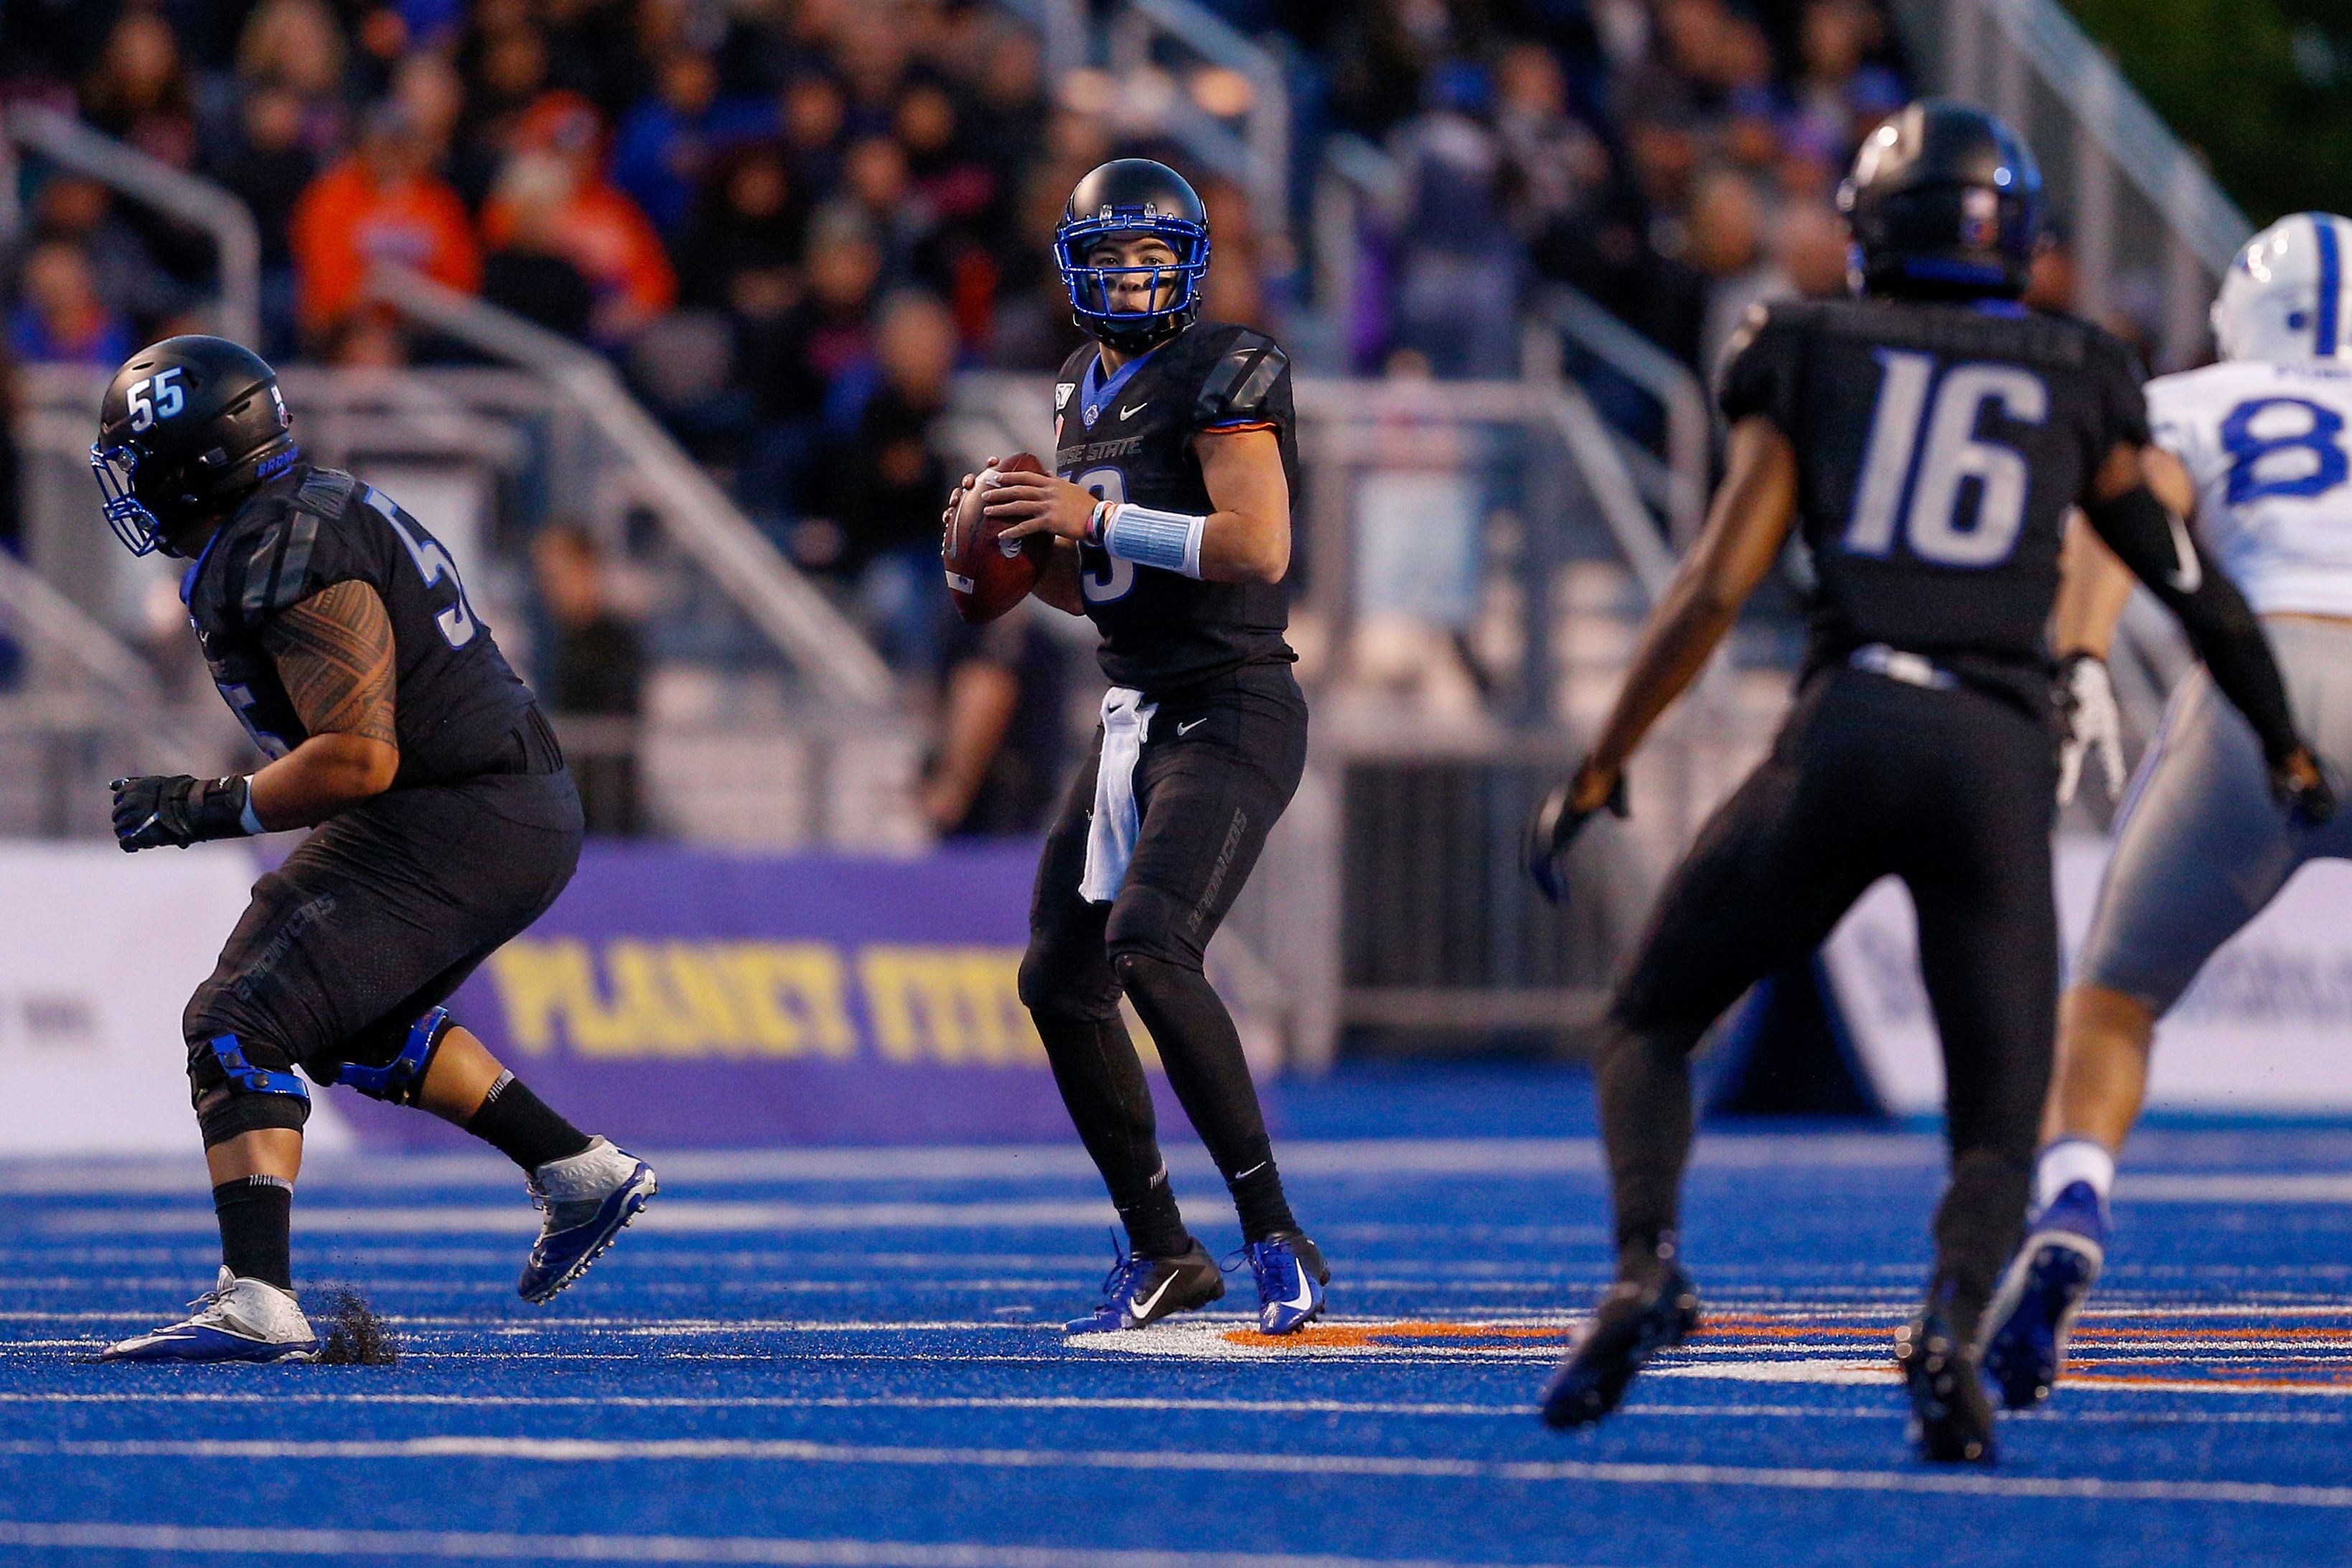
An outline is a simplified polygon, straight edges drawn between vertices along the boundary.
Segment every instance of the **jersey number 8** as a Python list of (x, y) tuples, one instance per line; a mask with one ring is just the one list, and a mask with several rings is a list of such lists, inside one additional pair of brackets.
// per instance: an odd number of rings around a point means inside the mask
[[(1988, 402), (2014, 423), (2039, 425), (2048, 417), (2049, 392), (2042, 378), (2016, 365), (1969, 363), (1951, 367), (1939, 378), (1933, 355), (1879, 349), (1884, 375), (1843, 548), (1850, 554), (1884, 559), (1894, 549), (1899, 523), (1913, 555), (1933, 565), (1968, 569), (1993, 568), (2007, 559), (2016, 546), (2025, 516), (2029, 475), (2026, 460), (2015, 448), (1979, 437), (1976, 430)], [(1963, 527), (1964, 488), (1971, 479), (1978, 485), (1973, 520)]]

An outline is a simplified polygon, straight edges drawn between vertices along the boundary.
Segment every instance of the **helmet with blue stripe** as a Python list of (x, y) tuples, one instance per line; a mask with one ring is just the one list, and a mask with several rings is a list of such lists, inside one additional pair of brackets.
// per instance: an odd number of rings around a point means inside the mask
[[(1211, 249), (1206, 209), (1192, 186), (1172, 169), (1148, 159), (1119, 159), (1100, 165), (1086, 175), (1073, 190), (1055, 235), (1055, 259), (1071, 300), (1076, 325), (1097, 340), (1126, 350), (1145, 349), (1180, 331), (1196, 318)], [(1175, 259), (1165, 265), (1094, 265), (1093, 251), (1104, 240), (1147, 235), (1165, 242)], [(1118, 308), (1116, 292), (1121, 284), (1140, 282), (1145, 308)]]
[(299, 455), (275, 371), (252, 350), (215, 336), (183, 335), (158, 341), (134, 354), (115, 373), (101, 401), (99, 438), (90, 450), (90, 462), (102, 495), (105, 517), (121, 543), (134, 554), (184, 554), (173, 542), (206, 517), (218, 515), (256, 486), (292, 466)]
[(2352, 352), (2352, 295), (2347, 295), (2347, 266), (2352, 266), (2352, 220), (2327, 213), (2306, 212), (2282, 218), (2243, 246), (2224, 278), (2210, 315), (2218, 349), (2224, 359), (2280, 361), (2337, 357)]
[(2028, 286), (2037, 239), (2042, 185), (2041, 172), (2025, 145), (2002, 120), (1974, 105), (1930, 98), (1912, 103), (1865, 137), (1838, 202), (1851, 226), (1856, 286), (1870, 294), (1936, 298), (2019, 298)]

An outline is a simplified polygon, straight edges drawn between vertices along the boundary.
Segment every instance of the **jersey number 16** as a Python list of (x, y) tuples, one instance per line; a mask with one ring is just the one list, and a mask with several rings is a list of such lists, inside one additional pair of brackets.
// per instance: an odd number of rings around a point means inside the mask
[[(1976, 434), (1987, 404), (1994, 403), (2011, 423), (2040, 425), (2049, 415), (2049, 392), (2040, 376), (2015, 365), (1966, 362), (1938, 372), (1932, 355), (1884, 349), (1874, 351), (1884, 373), (1843, 548), (1850, 554), (1881, 559), (1892, 553), (1899, 530), (1916, 558), (1938, 566), (1985, 570), (2005, 561), (2016, 546), (2025, 515), (2030, 470), (2022, 453)], [(1966, 486), (1973, 479), (1978, 486), (1973, 518), (1963, 521)]]

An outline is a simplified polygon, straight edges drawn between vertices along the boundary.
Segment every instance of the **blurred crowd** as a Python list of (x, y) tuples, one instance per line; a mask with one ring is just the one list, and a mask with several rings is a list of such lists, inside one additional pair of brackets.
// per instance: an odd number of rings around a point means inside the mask
[[(1904, 99), (1900, 58), (1877, 0), (1203, 0), (1233, 26), (1275, 42), (1293, 92), (1294, 210), (1268, 214), (1167, 141), (1151, 106), (1098, 70), (1049, 80), (1036, 36), (985, 0), (0, 0), (0, 94), (54, 104), (168, 163), (212, 178), (248, 203), (261, 228), (266, 353), (359, 366), (396, 366), (453, 356), (371, 298), (370, 267), (394, 260), (611, 356), (646, 402), (801, 565), (834, 585), (898, 665), (945, 692), (972, 659), (1034, 665), (1034, 646), (992, 651), (942, 624), (930, 551), (950, 464), (939, 433), (957, 368), (1050, 369), (1078, 341), (1045, 245), (1070, 185), (1107, 156), (1162, 155), (1196, 177), (1217, 245), (1205, 313), (1286, 332), (1309, 307), (1311, 185), (1333, 137), (1357, 137), (1396, 174), (1360, 213), (1349, 318), (1321, 338), (1324, 371), (1446, 376), (1516, 375), (1521, 304), (1548, 279), (1578, 287), (1702, 373), (1752, 300), (1842, 291), (1846, 260), (1831, 193), (1860, 135)], [(16, 360), (114, 364), (142, 341), (185, 325), (215, 287), (207, 238), (88, 179), (31, 162), (19, 181), (22, 220), (7, 268), (5, 353)]]

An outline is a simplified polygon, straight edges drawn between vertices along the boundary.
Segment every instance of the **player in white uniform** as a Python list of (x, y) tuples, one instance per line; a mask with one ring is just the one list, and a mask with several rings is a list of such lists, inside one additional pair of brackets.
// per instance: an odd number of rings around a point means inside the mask
[[(2153, 1030), (2215, 950), (2259, 913), (2303, 863), (2316, 857), (2352, 858), (2352, 811), (2318, 825), (2295, 818), (2273, 800), (2254, 734), (2199, 667), (2176, 690), (2158, 737), (2122, 804), (2114, 851), (2073, 986), (2062, 1000), (2058, 1052), (2034, 1187), (2037, 1218), (1993, 1304), (1983, 1366), (2013, 1407), (2045, 1398), (2062, 1366), (2066, 1333), (2103, 1262), (2115, 1159), (2142, 1105)], [(2151, 382), (2147, 390), (2155, 444), (2179, 460), (2157, 492), (2176, 511), (2193, 514), (2200, 537), (2264, 621), (2302, 733), (2338, 791), (2352, 782), (2352, 220), (2304, 213), (2282, 220), (2248, 243), (2232, 266), (2211, 311), (2221, 362)], [(2132, 580), (2122, 566), (2109, 558), (2070, 574), (2057, 624), (2069, 695), (2065, 782), (2071, 787), (2085, 748), (2105, 750), (2111, 781), (2121, 774), (2103, 658)], [(2183, 573), (2200, 570), (2185, 538), (2179, 541)]]

